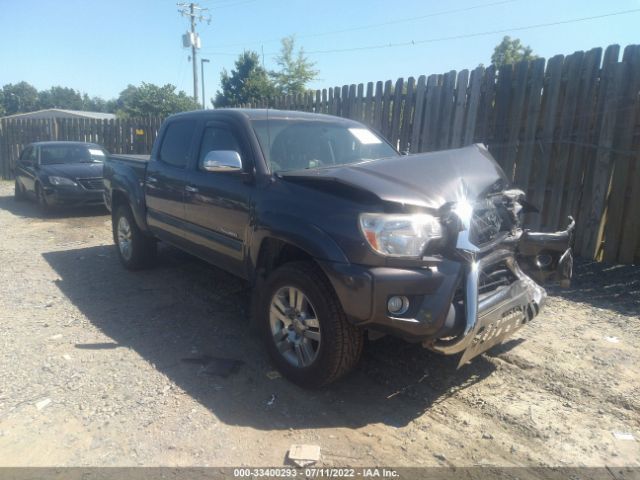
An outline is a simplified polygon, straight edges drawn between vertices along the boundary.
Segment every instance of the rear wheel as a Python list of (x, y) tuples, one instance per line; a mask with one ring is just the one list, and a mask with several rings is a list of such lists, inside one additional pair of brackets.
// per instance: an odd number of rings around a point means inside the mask
[(157, 248), (157, 244), (156, 240), (144, 234), (139, 228), (136, 223), (130, 208), (128, 205), (122, 205), (115, 210), (112, 219), (112, 225), (114, 241), (117, 247), (120, 260), (125, 267), (130, 270), (137, 270), (150, 266), (153, 262), (156, 256)]
[(17, 201), (21, 201), (25, 200), (26, 196), (24, 189), (17, 179), (15, 180), (14, 189), (14, 199)]
[(319, 267), (309, 262), (294, 262), (283, 266), (272, 273), (267, 279), (258, 312), (260, 325), (268, 352), (276, 365), (285, 377), (298, 384), (307, 387), (318, 387), (329, 384), (349, 372), (356, 364), (360, 357), (364, 340), (362, 331), (349, 323), (338, 299), (331, 285)]

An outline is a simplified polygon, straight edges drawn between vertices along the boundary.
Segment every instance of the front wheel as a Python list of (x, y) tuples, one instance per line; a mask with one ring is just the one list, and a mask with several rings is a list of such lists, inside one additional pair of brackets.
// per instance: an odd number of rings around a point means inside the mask
[(267, 278), (259, 309), (259, 322), (269, 354), (281, 373), (293, 382), (306, 387), (318, 387), (329, 384), (349, 372), (359, 360), (363, 345), (363, 332), (349, 323), (333, 288), (320, 268), (309, 262), (294, 262), (280, 267)]
[(155, 258), (157, 250), (157, 242), (152, 238), (144, 234), (139, 228), (136, 223), (130, 208), (128, 205), (122, 205), (115, 210), (112, 219), (112, 225), (114, 241), (118, 249), (118, 252), (121, 263), (129, 270), (138, 270), (150, 266)]
[(21, 201), (25, 200), (26, 195), (24, 189), (17, 179), (15, 180), (14, 189), (14, 199), (17, 201)]
[(38, 207), (43, 215), (48, 215), (51, 211), (51, 207), (48, 202), (44, 191), (41, 185), (37, 184), (35, 189), (36, 193), (36, 200)]

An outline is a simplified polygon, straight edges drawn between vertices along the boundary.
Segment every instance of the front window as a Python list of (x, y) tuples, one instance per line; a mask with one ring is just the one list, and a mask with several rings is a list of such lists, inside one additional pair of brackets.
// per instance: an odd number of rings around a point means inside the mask
[(309, 169), (343, 165), (399, 155), (390, 145), (375, 133), (363, 126), (355, 126), (319, 121), (281, 120), (260, 120), (252, 122), (265, 158), (272, 172)]
[(106, 151), (98, 146), (72, 145), (45, 145), (40, 148), (40, 163), (43, 165), (62, 164), (81, 163), (99, 163), (103, 162), (106, 156)]

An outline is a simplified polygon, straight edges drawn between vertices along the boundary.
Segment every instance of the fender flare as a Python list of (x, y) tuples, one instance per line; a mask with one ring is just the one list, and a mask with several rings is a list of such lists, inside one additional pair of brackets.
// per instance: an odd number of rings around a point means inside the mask
[(139, 228), (145, 232), (149, 231), (146, 219), (146, 204), (144, 198), (144, 191), (140, 182), (137, 178), (133, 179), (128, 176), (115, 172), (111, 179), (110, 200), (113, 203), (113, 197), (115, 192), (124, 197), (131, 209), (135, 220)]
[(275, 239), (289, 244), (305, 252), (315, 259), (339, 263), (350, 263), (344, 252), (331, 236), (314, 224), (302, 221), (297, 217), (279, 214), (272, 214), (263, 219), (254, 229), (251, 240), (248, 255), (252, 270), (254, 274), (258, 263), (258, 259), (263, 243), (267, 239)]

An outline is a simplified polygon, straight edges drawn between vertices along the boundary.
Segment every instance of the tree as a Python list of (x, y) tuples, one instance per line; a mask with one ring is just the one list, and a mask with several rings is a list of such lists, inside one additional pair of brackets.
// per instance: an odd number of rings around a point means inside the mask
[(52, 108), (74, 110), (83, 110), (83, 99), (81, 94), (74, 89), (60, 86), (54, 86), (47, 90), (40, 91), (38, 95), (39, 107), (41, 109), (48, 109)]
[(36, 88), (26, 82), (23, 81), (16, 84), (7, 84), (2, 87), (3, 95), (3, 104), (6, 115), (34, 111), (38, 109), (38, 92)]
[(500, 68), (503, 65), (516, 63), (523, 60), (533, 60), (539, 58), (533, 52), (530, 46), (524, 46), (518, 38), (512, 39), (508, 36), (505, 36), (501, 42), (495, 47), (493, 55), (491, 57), (491, 62), (496, 68)]
[(106, 112), (113, 113), (115, 109), (115, 100), (106, 101), (100, 97), (95, 96), (90, 98), (85, 92), (82, 97), (82, 110), (88, 111), (99, 112)]
[(280, 56), (276, 57), (276, 62), (280, 69), (269, 73), (274, 82), (276, 87), (281, 94), (296, 94), (305, 92), (307, 83), (317, 78), (318, 71), (314, 70), (315, 62), (310, 61), (304, 54), (303, 47), (294, 55), (295, 41), (294, 35), (281, 39), (281, 51)]
[(221, 89), (216, 94), (215, 100), (211, 99), (214, 107), (223, 107), (234, 106), (244, 103), (254, 102), (258, 100), (271, 98), (276, 92), (275, 89), (266, 71), (260, 64), (260, 59), (257, 53), (253, 51), (244, 51), (238, 58), (235, 63), (235, 68), (229, 73), (224, 69), (221, 74)]
[(198, 109), (199, 105), (189, 96), (183, 91), (176, 92), (176, 86), (169, 84), (161, 86), (143, 82), (139, 87), (129, 85), (120, 94), (114, 105), (117, 114), (121, 117), (158, 116), (166, 116), (174, 113)]

